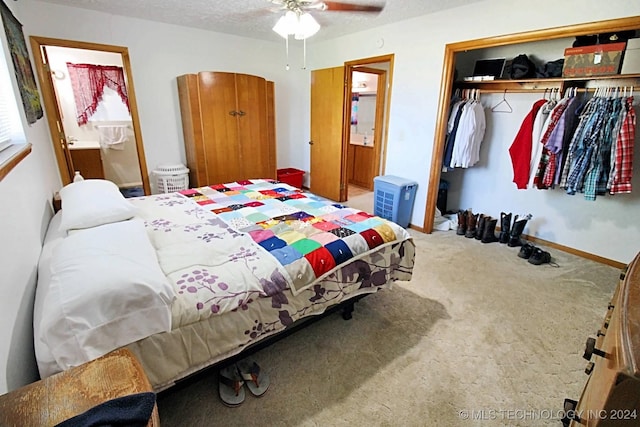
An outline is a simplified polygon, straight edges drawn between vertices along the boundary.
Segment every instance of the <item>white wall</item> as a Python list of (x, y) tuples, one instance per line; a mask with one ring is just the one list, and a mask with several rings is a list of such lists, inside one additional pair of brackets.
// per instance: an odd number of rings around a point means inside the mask
[[(534, 4), (524, 3), (514, 0), (489, 0), (482, 2), (389, 25), (312, 45), (311, 50), (311, 68), (323, 68), (341, 65), (344, 61), (395, 53), (387, 158), (385, 173), (415, 180), (419, 183), (411, 224), (423, 225), (428, 184), (445, 44), (494, 36), (630, 16), (640, 15), (640, 3), (623, 0), (610, 0), (605, 9), (599, 0), (569, 0), (565, 1), (541, 0)], [(531, 231), (543, 238), (622, 262), (629, 262), (640, 248), (635, 242), (640, 239), (639, 225), (610, 219), (608, 214), (616, 208), (607, 207), (593, 220), (579, 221), (568, 226), (572, 216), (567, 216), (557, 229), (553, 222), (564, 214), (552, 208), (541, 212), (532, 212), (539, 222)], [(516, 201), (511, 201), (511, 193), (490, 192), (486, 195), (491, 202), (491, 215), (499, 215), (500, 209), (512, 209), (518, 212), (521, 205)], [(636, 202), (624, 203), (626, 218), (637, 217), (640, 212)], [(623, 240), (615, 245), (605, 245), (612, 235)], [(589, 211), (597, 210), (607, 202), (596, 201)], [(550, 199), (544, 201), (551, 205), (554, 201)], [(380, 49), (380, 40), (385, 41)], [(488, 206), (477, 206), (488, 210)]]
[[(205, 70), (239, 72), (263, 76), (275, 83), (278, 154), (278, 166), (303, 168), (303, 149), (307, 144), (309, 95), (307, 73), (300, 70), (297, 46), (291, 46), (291, 71), (285, 71), (284, 44), (273, 43), (92, 12), (82, 9), (62, 7), (31, 0), (6, 2), (22, 25), (27, 44), (29, 35), (128, 46), (148, 167), (150, 171), (160, 163), (185, 162), (176, 80), (177, 75)], [(0, 378), (0, 393), (19, 387), (37, 378), (33, 352), (32, 309), (37, 263), (44, 234), (51, 215), (50, 201), (61, 184), (46, 121), (42, 119), (30, 126), (25, 126), (26, 139), (33, 144), (33, 152), (0, 182), (0, 198), (2, 202), (0, 213), (0, 269), (2, 276), (0, 287)], [(300, 111), (300, 117), (291, 116), (289, 111)], [(0, 31), (5, 42), (4, 31)]]
[[(285, 72), (284, 45), (273, 43), (57, 6), (32, 0), (7, 3), (24, 26), (25, 36), (33, 35), (127, 46), (130, 54), (148, 168), (152, 170), (158, 164), (185, 161), (175, 76), (206, 70), (238, 72), (260, 75), (275, 82), (278, 153), (278, 166), (309, 170), (309, 73), (294, 65), (301, 50), (293, 43), (291, 71)], [(609, 0), (603, 9), (600, 0), (576, 0), (560, 2), (540, 0), (534, 4), (510, 0), (489, 0), (459, 9), (422, 17), (334, 40), (308, 45), (308, 69), (314, 69), (341, 65), (345, 61), (391, 53), (395, 53), (395, 64), (386, 172), (416, 180), (420, 183), (412, 223), (420, 225), (423, 221), (444, 48), (444, 44), (483, 37), (640, 14), (640, 3), (623, 0)], [(46, 123), (40, 120), (26, 129), (27, 139), (34, 144), (33, 152), (0, 182), (1, 224), (0, 266), (2, 273), (0, 294), (0, 393), (35, 379), (32, 342), (31, 307), (36, 276), (36, 266), (45, 229), (50, 217), (50, 198), (61, 185)], [(379, 39), (385, 40), (382, 48), (377, 48)], [(504, 203), (496, 200), (496, 206)]]
[(26, 12), (25, 32), (34, 35), (126, 46), (129, 51), (147, 163), (149, 171), (163, 163), (185, 162), (185, 158), (176, 79), (179, 75), (207, 70), (245, 73), (261, 76), (275, 83), (278, 156), (278, 167), (300, 167), (296, 160), (303, 156), (296, 145), (307, 144), (308, 124), (290, 116), (289, 111), (303, 111), (308, 108), (309, 90), (297, 90), (305, 86), (307, 73), (300, 69), (301, 55), (298, 44), (291, 44), (291, 70), (285, 71), (284, 44), (263, 41), (89, 11), (84, 9), (70, 8), (29, 0), (22, 0), (18, 4)]
[[(60, 180), (49, 138), (49, 131), (44, 119), (39, 120), (30, 126), (26, 124), (21, 103), (18, 98), (18, 107), (24, 124), (26, 140), (32, 143), (32, 153), (16, 166), (0, 183), (0, 234), (1, 238), (0, 251), (0, 269), (1, 273), (0, 290), (0, 343), (0, 393), (20, 386), (37, 378), (33, 346), (32, 313), (38, 258), (40, 254), (42, 240), (52, 213), (50, 202), (54, 192), (59, 188)], [(19, 7), (19, 3), (11, 2), (6, 5), (13, 11), (16, 18), (24, 24), (26, 19)], [(4, 30), (0, 32), (5, 55), (9, 59)], [(14, 77), (13, 66), (9, 62), (9, 68), (17, 95), (17, 88)]]

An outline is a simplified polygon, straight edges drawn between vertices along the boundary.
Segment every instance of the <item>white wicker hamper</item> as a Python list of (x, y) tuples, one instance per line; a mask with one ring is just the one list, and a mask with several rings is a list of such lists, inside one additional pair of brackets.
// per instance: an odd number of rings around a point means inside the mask
[(168, 193), (188, 189), (189, 183), (189, 169), (181, 164), (174, 164), (170, 165), (160, 165), (153, 171), (156, 178), (157, 187), (159, 192), (164, 193)]

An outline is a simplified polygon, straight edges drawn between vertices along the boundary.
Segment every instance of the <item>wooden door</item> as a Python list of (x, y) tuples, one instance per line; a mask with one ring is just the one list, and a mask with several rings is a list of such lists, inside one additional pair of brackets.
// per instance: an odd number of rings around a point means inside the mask
[(236, 74), (237, 123), (238, 129), (238, 141), (241, 167), (239, 171), (242, 176), (237, 179), (275, 178), (275, 148), (271, 142), (271, 130), (269, 124), (269, 114), (268, 102), (274, 98), (268, 96), (268, 83), (264, 78), (243, 74)]
[(310, 188), (313, 193), (332, 200), (345, 201), (346, 174), (342, 173), (345, 160), (343, 152), (344, 130), (343, 122), (345, 102), (345, 74), (344, 67), (336, 67), (327, 69), (315, 70), (311, 72), (311, 123), (310, 160)]
[(238, 113), (236, 105), (236, 91), (235, 74), (222, 72), (199, 72), (198, 81), (200, 101), (200, 112), (202, 123), (202, 143), (207, 173), (207, 182), (198, 185), (208, 185), (245, 179), (240, 158), (240, 147), (238, 143)]
[[(49, 105), (52, 110), (52, 118), (49, 120), (55, 122), (56, 138), (54, 138), (54, 145), (59, 144), (63, 155), (58, 158), (60, 169), (66, 169), (67, 176), (63, 175), (63, 183), (72, 182), (76, 170), (78, 170), (74, 164), (68, 144), (66, 135), (62, 123), (62, 116), (57, 91), (52, 79), (52, 75), (49, 64), (50, 63), (46, 46), (42, 46), (42, 60), (48, 72), (41, 75), (45, 77), (48, 93), (53, 94), (53, 101)], [(60, 157), (64, 157), (64, 161), (60, 161)]]

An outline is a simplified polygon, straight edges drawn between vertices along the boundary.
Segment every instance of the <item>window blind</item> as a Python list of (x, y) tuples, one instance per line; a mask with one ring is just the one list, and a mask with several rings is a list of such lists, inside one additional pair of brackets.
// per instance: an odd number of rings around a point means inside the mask
[(17, 107), (16, 98), (12, 85), (7, 60), (9, 59), (3, 45), (1, 52), (2, 60), (0, 60), (0, 152), (17, 142), (23, 142), (25, 139), (19, 114)]

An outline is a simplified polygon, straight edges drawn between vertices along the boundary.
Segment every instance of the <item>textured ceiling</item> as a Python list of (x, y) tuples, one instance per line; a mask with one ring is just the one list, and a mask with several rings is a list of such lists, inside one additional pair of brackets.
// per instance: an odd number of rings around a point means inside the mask
[[(268, 0), (40, 0), (50, 3), (93, 10), (154, 21), (267, 40), (279, 41), (279, 36), (270, 30), (283, 12), (279, 7)], [(323, 27), (310, 41), (327, 39), (418, 16), (481, 1), (475, 0), (343, 0), (347, 3), (385, 5), (384, 10), (378, 14), (350, 12), (322, 11), (310, 12)]]

